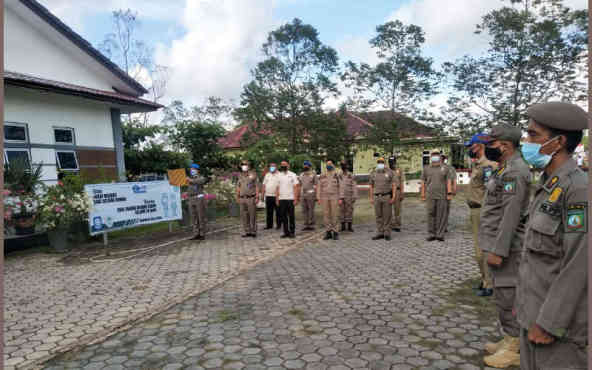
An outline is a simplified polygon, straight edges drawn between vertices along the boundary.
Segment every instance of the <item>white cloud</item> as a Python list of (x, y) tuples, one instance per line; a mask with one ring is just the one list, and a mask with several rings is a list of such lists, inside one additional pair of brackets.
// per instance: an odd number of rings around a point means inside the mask
[(273, 0), (256, 0), (232, 1), (228, 0), (208, 1), (187, 0), (183, 15), (182, 22), (186, 32), (181, 39), (174, 40), (170, 46), (158, 45), (155, 57), (157, 63), (172, 67), (171, 79), (167, 89), (167, 98), (172, 99), (182, 99), (186, 105), (202, 103), (204, 98), (212, 95), (237, 100), (244, 84), (251, 80), (250, 71), (260, 59), (260, 48), (267, 34), (273, 27), (272, 13), (274, 4)]

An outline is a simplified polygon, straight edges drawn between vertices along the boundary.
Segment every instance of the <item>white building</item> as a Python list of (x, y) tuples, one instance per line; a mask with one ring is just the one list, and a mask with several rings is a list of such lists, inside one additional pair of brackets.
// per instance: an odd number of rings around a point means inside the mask
[(148, 91), (99, 52), (89, 43), (53, 15), (35, 0), (4, 0), (5, 114), (5, 160), (9, 163), (16, 158), (23, 158), (33, 163), (42, 163), (44, 179), (50, 184), (56, 182), (58, 170), (73, 171), (89, 176), (107, 175), (115, 180), (125, 181), (125, 169), (120, 116), (125, 113), (146, 112), (158, 110), (161, 105), (139, 98)]

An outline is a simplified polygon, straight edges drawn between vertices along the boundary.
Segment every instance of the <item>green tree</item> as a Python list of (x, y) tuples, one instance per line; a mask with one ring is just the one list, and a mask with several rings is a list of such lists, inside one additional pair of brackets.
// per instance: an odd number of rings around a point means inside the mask
[(425, 41), (424, 31), (417, 25), (406, 25), (399, 21), (391, 21), (376, 27), (377, 35), (369, 41), (380, 61), (374, 66), (364, 63), (347, 62), (341, 78), (347, 87), (353, 88), (354, 96), (349, 100), (349, 105), (364, 110), (378, 106), (387, 109), (392, 113), (390, 119), (373, 122), (374, 126), (367, 132), (367, 143), (379, 147), (387, 153), (392, 153), (399, 139), (398, 126), (397, 122), (409, 115), (418, 118), (423, 114), (421, 103), (436, 93), (441, 76), (432, 66), (432, 59), (423, 56), (421, 48)]
[(131, 148), (139, 149), (141, 145), (145, 143), (151, 139), (154, 139), (158, 133), (162, 132), (162, 128), (158, 126), (147, 126), (143, 125), (140, 121), (136, 120), (129, 121), (124, 121), (122, 127), (124, 148), (127, 149), (133, 149)]
[(307, 137), (316, 136), (323, 121), (319, 119), (326, 97), (339, 95), (336, 84), (332, 79), (338, 68), (338, 57), (334, 49), (321, 43), (316, 28), (297, 19), (290, 22), (269, 33), (267, 40), (261, 48), (266, 60), (260, 62), (251, 72), (254, 79), (245, 86), (241, 96), (241, 105), (235, 112), (237, 118), (249, 122), (257, 122), (256, 129), (266, 131), (268, 135), (276, 135), (288, 138), (288, 149), (291, 154), (300, 153), (319, 149), (311, 147), (311, 141), (307, 141)]
[(451, 85), (457, 96), (452, 105), (461, 106), (470, 113), (466, 123), (475, 125), (473, 132), (496, 123), (503, 122), (518, 126), (524, 125), (526, 121), (525, 111), (530, 105), (552, 99), (571, 101), (583, 100), (586, 96), (586, 84), (583, 69), (587, 52), (587, 11), (574, 11), (563, 6), (561, 0), (510, 0), (510, 5), (492, 11), (483, 17), (475, 32), (488, 35), (490, 39), (487, 54), (480, 57), (465, 56), (453, 63), (444, 63), (444, 69), (452, 81)]

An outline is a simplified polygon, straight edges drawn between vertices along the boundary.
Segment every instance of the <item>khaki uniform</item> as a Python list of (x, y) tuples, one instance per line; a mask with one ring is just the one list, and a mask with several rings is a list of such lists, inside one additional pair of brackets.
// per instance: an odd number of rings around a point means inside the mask
[(430, 237), (443, 238), (446, 226), (446, 218), (448, 205), (447, 196), (447, 182), (450, 178), (450, 172), (447, 167), (441, 164), (440, 166), (434, 165), (425, 166), (421, 178), (425, 185), (425, 190), (427, 211), (428, 231)]
[(200, 236), (205, 236), (207, 224), (206, 211), (206, 201), (204, 196), (203, 187), (206, 181), (205, 177), (198, 175), (188, 179), (189, 184), (188, 189), (188, 201), (191, 218), (193, 233)]
[(399, 168), (395, 168), (393, 171), (395, 179), (399, 184), (397, 188), (397, 194), (394, 201), (393, 206), (393, 215), (391, 223), (391, 228), (395, 228), (400, 229), (401, 227), (401, 214), (402, 198), (403, 194), (401, 192), (401, 184), (404, 184), (405, 180), (405, 176), (403, 171)]
[[(550, 176), (544, 176), (536, 187), (534, 199), (529, 208), (521, 265), (519, 271), (519, 286), (517, 290), (517, 319), (522, 329), (521, 346), (521, 361), (523, 369), (540, 369), (544, 368), (565, 369), (587, 369), (586, 346), (588, 339), (587, 272), (588, 256), (587, 231), (588, 225), (587, 191), (588, 183), (587, 174), (580, 170), (574, 160), (570, 159)], [(556, 337), (556, 341), (548, 345), (535, 345), (527, 339), (527, 332), (535, 323)]]
[(518, 272), (525, 228), (525, 217), (529, 202), (530, 188), (530, 171), (518, 151), (500, 168), (492, 175), (486, 186), (486, 193), (481, 210), (481, 222), (479, 236), (479, 244), (484, 251), (503, 257), (503, 261), (501, 267), (490, 267), (494, 288), (494, 297), (500, 323), (505, 334), (511, 337), (519, 337), (519, 328), (516, 319), (511, 313), (514, 306), (516, 288), (518, 281)]
[(391, 233), (391, 225), (392, 211), (391, 204), (393, 184), (396, 184), (395, 188), (399, 186), (392, 170), (386, 168), (382, 170), (374, 169), (370, 174), (369, 183), (373, 186), (374, 198), (374, 205), (377, 229), (377, 236), (381, 235), (390, 237)]
[(482, 251), (479, 245), (479, 236), (480, 216), (482, 204), (485, 194), (485, 185), (493, 173), (497, 168), (497, 163), (487, 160), (485, 156), (474, 162), (467, 194), (467, 204), (470, 209), (470, 217), (474, 242), (475, 258), (478, 264), (481, 274), (481, 280), (485, 289), (492, 289), (493, 287), (490, 272)]
[(240, 215), (243, 225), (243, 229), (246, 234), (257, 234), (256, 209), (256, 201), (257, 189), (259, 185), (256, 173), (250, 171), (246, 173), (243, 172), (239, 177), (237, 186), (238, 186), (240, 193), (239, 203), (240, 207)]
[(343, 198), (343, 188), (338, 174), (333, 170), (321, 175), (319, 179), (319, 184), (317, 188), (317, 199), (321, 200), (321, 205), (323, 209), (323, 215), (325, 228), (327, 232), (337, 232), (338, 210), (338, 203), (339, 199)]
[(302, 173), (299, 177), (299, 182), (300, 180), (302, 194), (301, 199), (301, 206), (304, 220), (304, 224), (305, 228), (314, 228), (316, 222), (315, 217), (316, 191), (316, 187), (318, 183), (318, 179), (315, 172), (311, 170)]
[(350, 172), (340, 174), (340, 180), (342, 184), (343, 188), (343, 197), (342, 203), (339, 208), (340, 208), (340, 221), (343, 223), (353, 223), (353, 212), (355, 200), (358, 199), (358, 194), (357, 183), (352, 173)]
[[(446, 165), (444, 166), (448, 167), (450, 179), (453, 184), (452, 188), (454, 192), (454, 183), (456, 183), (457, 175), (455, 168), (451, 165)], [(450, 212), (451, 208), (452, 200), (447, 200), (447, 208), (446, 219), (445, 223), (447, 229), (448, 228)]]

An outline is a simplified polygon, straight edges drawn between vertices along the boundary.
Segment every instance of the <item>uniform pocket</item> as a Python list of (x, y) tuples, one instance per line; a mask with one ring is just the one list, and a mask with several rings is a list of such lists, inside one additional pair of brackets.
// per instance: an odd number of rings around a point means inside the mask
[(549, 255), (554, 257), (558, 257), (562, 255), (562, 249), (557, 240), (557, 233), (562, 220), (559, 218), (552, 217), (541, 212), (536, 212), (531, 219), (528, 227), (526, 241), (525, 245), (527, 249), (533, 252)]

